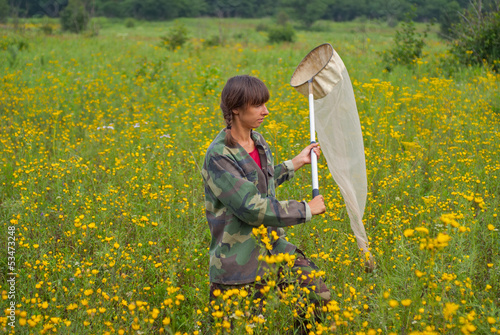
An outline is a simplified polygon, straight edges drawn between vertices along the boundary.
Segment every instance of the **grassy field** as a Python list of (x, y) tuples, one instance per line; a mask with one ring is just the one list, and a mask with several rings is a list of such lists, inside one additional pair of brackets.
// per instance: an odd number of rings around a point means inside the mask
[[(98, 19), (98, 36), (61, 34), (55, 20), (52, 35), (41, 33), (42, 20), (21, 23), (19, 31), (8, 25), (0, 27), (0, 208), (2, 249), (0, 287), (4, 314), (0, 319), (0, 330), (15, 334), (219, 334), (231, 332), (237, 334), (291, 334), (293, 317), (302, 296), (295, 290), (280, 294), (270, 285), (263, 318), (244, 316), (253, 303), (243, 290), (221, 296), (216, 311), (208, 305), (208, 250), (210, 235), (204, 214), (204, 196), (200, 169), (207, 146), (224, 125), (217, 101), (226, 78), (238, 74), (252, 74), (264, 80), (270, 89), (269, 116), (261, 129), (279, 163), (298, 153), (308, 143), (308, 101), (288, 84), (294, 69), (307, 52), (320, 43), (330, 42), (345, 62), (354, 87), (364, 137), (369, 191), (364, 221), (378, 269), (365, 273), (339, 190), (331, 178), (324, 159), (319, 160), (320, 189), (327, 203), (327, 212), (308, 223), (287, 229), (288, 239), (302, 249), (323, 270), (334, 301), (325, 307), (323, 323), (311, 323), (310, 334), (500, 334), (500, 178), (500, 124), (499, 75), (484, 68), (454, 68), (444, 45), (431, 30), (422, 60), (410, 68), (398, 67), (387, 73), (379, 53), (390, 48), (395, 29), (378, 22), (320, 23), (314, 31), (299, 31), (294, 44), (267, 45), (265, 33), (256, 29), (259, 24), (270, 24), (269, 20), (184, 19), (191, 36), (185, 47), (172, 51), (160, 44), (172, 23), (136, 22), (134, 28), (126, 28), (123, 21)], [(310, 172), (303, 168), (292, 181), (277, 190), (279, 199), (310, 200)], [(222, 37), (225, 45), (209, 47), (203, 42), (214, 36)]]

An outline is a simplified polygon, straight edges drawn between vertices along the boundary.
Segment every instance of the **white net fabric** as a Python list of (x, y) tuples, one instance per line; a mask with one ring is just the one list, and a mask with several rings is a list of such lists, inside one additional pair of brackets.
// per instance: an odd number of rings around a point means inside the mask
[[(367, 181), (363, 138), (352, 85), (346, 67), (336, 51), (332, 58), (336, 68), (342, 77), (325, 97), (315, 100), (315, 120), (317, 136), (323, 153), (327, 161), (329, 170), (338, 186), (345, 202), (350, 221), (351, 228), (355, 235), (358, 245), (365, 253), (369, 253), (369, 245), (364, 226), (362, 220), (365, 208), (367, 193)], [(373, 268), (373, 260), (370, 256), (366, 264), (369, 268)]]

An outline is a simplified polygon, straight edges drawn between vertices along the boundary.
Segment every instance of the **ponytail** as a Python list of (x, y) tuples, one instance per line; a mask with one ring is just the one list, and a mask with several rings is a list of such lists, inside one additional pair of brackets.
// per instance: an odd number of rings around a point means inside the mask
[(230, 112), (226, 113), (224, 113), (224, 118), (226, 123), (226, 127), (225, 132), (226, 132), (225, 141), (225, 145), (228, 146), (232, 147), (236, 146), (237, 142), (233, 137), (231, 131), (233, 114), (231, 110)]

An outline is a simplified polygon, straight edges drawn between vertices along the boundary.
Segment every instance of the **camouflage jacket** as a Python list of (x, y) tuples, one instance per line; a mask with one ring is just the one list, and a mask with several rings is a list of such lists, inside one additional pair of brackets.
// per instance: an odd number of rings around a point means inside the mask
[[(205, 198), (206, 214), (212, 238), (209, 251), (210, 259), (210, 266), (209, 270), (210, 282), (233, 285), (254, 282), (257, 275), (262, 275), (266, 265), (259, 265), (258, 255), (285, 253), (293, 253), (297, 247), (285, 240), (283, 227), (303, 223), (312, 219), (308, 203), (291, 200), (287, 201), (278, 201), (275, 197), (275, 187), (294, 176), (293, 162), (289, 161), (274, 166), (272, 154), (268, 145), (260, 134), (253, 131), (251, 135), (259, 152), (262, 170), (239, 143), (234, 147), (229, 147), (224, 144), (226, 131), (222, 130), (209, 147), (206, 154), (202, 172), (205, 186)], [(262, 225), (267, 226), (267, 233), (272, 245), (272, 250), (266, 250), (261, 241), (257, 240), (251, 230)], [(272, 235), (281, 236), (277, 240)]]

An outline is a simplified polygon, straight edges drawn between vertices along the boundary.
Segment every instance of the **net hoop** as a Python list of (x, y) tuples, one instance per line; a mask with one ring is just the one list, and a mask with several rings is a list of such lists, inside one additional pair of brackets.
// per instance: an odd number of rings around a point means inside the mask
[(306, 97), (309, 93), (308, 81), (313, 81), (313, 94), (315, 100), (325, 97), (342, 78), (342, 72), (345, 67), (340, 57), (336, 56), (336, 53), (332, 45), (327, 42), (318, 46), (309, 52), (298, 65), (291, 78), (290, 85)]

